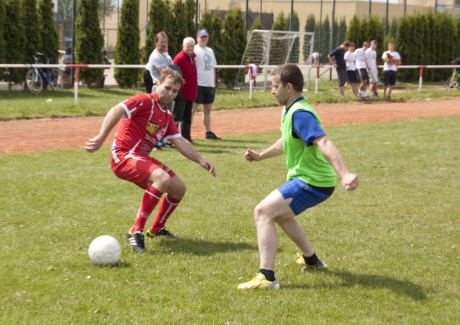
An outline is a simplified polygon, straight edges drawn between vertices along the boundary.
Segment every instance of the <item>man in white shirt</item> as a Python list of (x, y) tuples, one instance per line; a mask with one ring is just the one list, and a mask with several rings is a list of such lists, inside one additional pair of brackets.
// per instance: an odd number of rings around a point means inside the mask
[(367, 85), (369, 81), (369, 77), (367, 72), (366, 57), (366, 51), (369, 47), (369, 43), (365, 41), (362, 45), (362, 48), (359, 48), (354, 51), (356, 69), (360, 77), (361, 83), (358, 89), (358, 91), (359, 95), (363, 98), (367, 98), (368, 96), (367, 91), (366, 93), (367, 87)]
[(144, 81), (147, 93), (151, 93), (154, 85), (159, 81), (161, 72), (164, 68), (168, 67), (174, 64), (171, 58), (168, 53), (168, 38), (165, 32), (162, 31), (156, 34), (155, 39), (155, 48), (150, 55), (149, 60), (145, 67), (144, 76)]
[(203, 105), (203, 122), (206, 130), (205, 139), (218, 140), (222, 139), (211, 131), (211, 109), (215, 98), (216, 84), (216, 74), (215, 67), (217, 64), (213, 50), (207, 46), (209, 35), (206, 29), (200, 29), (197, 34), (197, 45), (195, 45), (194, 51), (196, 55), (195, 61), (196, 61), (198, 81), (198, 93), (193, 105), (193, 113), (195, 113), (199, 105)]
[(370, 44), (370, 47), (366, 50), (365, 55), (367, 68), (368, 68), (371, 86), (370, 89), (373, 97), (378, 97), (377, 89), (378, 81), (378, 74), (376, 58), (377, 56), (376, 50), (377, 46), (377, 42), (376, 40), (372, 40)]
[(382, 58), (384, 61), (384, 98), (388, 88), (388, 99), (391, 99), (391, 94), (393, 86), (396, 84), (396, 78), (397, 66), (401, 64), (401, 57), (399, 53), (394, 50), (396, 46), (392, 43), (388, 43), (388, 51), (383, 53)]
[(350, 45), (349, 50), (345, 53), (344, 58), (346, 65), (347, 79), (351, 86), (352, 90), (354, 94), (357, 99), (360, 99), (360, 96), (358, 92), (357, 82), (358, 82), (356, 74), (355, 59), (354, 51), (355, 49), (355, 43), (351, 42)]

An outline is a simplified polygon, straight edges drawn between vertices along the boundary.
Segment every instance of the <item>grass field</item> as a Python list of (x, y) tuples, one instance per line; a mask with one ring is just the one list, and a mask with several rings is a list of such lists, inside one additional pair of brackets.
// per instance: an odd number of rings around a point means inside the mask
[[(146, 240), (148, 254), (135, 255), (123, 239), (136, 214), (142, 193), (140, 189), (116, 178), (109, 168), (109, 147), (91, 155), (79, 150), (0, 156), (0, 206), (1, 212), (0, 319), (3, 324), (283, 324), (456, 324), (460, 323), (459, 236), (460, 225), (458, 192), (460, 155), (460, 117), (451, 117), (335, 127), (326, 130), (342, 153), (350, 169), (360, 174), (361, 187), (356, 192), (347, 192), (338, 188), (330, 200), (302, 214), (300, 218), (319, 256), (329, 264), (328, 272), (302, 272), (295, 262), (296, 246), (281, 232), (276, 268), (281, 290), (275, 291), (238, 292), (236, 285), (254, 276), (259, 268), (255, 229), (252, 218), (253, 207), (265, 196), (284, 181), (284, 161), (282, 157), (251, 164), (244, 161), (243, 154), (247, 147), (262, 149), (279, 137), (276, 133), (230, 137), (220, 142), (196, 141), (196, 149), (217, 166), (218, 177), (214, 178), (173, 150), (154, 152), (155, 156), (173, 168), (188, 185), (188, 193), (168, 223), (168, 228), (180, 236), (180, 240)], [(108, 233), (120, 240), (123, 249), (122, 263), (115, 267), (95, 267), (86, 254), (92, 238)]]
[[(134, 90), (113, 88), (97, 89), (81, 88), (79, 92), (78, 106), (74, 104), (74, 94), (73, 89), (66, 89), (60, 92), (56, 91), (44, 91), (38, 94), (34, 94), (24, 91), (0, 91), (0, 120), (45, 117), (78, 116), (98, 116), (105, 115), (109, 108), (137, 93), (141, 93), (145, 90), (139, 88)], [(213, 110), (278, 106), (275, 97), (270, 94), (270, 90), (265, 91), (259, 90), (254, 91), (252, 99), (249, 99), (249, 90), (238, 91), (221, 89), (217, 90), (216, 100), (213, 106)], [(460, 91), (454, 90), (446, 90), (442, 84), (431, 83), (425, 83), (422, 93), (418, 93), (418, 84), (412, 83), (398, 83), (392, 96), (394, 101), (405, 101), (441, 98), (460, 97)], [(313, 82), (309, 90), (305, 94), (311, 104), (328, 103), (351, 103), (356, 102), (349, 87), (347, 87), (345, 97), (340, 96), (336, 81), (328, 81), (320, 80), (319, 93), (315, 95)], [(369, 100), (372, 101), (384, 101), (383, 98)], [(382, 97), (382, 86), (379, 91)]]

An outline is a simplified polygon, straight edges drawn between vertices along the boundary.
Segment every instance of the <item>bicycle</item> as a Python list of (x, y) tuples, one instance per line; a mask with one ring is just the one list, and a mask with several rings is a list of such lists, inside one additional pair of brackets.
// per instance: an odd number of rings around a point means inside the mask
[[(35, 67), (27, 71), (25, 78), (26, 85), (29, 90), (33, 93), (37, 93), (41, 92), (44, 88), (46, 89), (48, 84), (54, 90), (62, 90), (64, 85), (62, 74), (62, 70), (55, 68), (39, 68)], [(37, 51), (36, 56), (33, 56), (35, 64), (42, 64), (39, 60), (38, 56), (43, 56), (43, 54)], [(48, 65), (50, 62), (48, 58)]]

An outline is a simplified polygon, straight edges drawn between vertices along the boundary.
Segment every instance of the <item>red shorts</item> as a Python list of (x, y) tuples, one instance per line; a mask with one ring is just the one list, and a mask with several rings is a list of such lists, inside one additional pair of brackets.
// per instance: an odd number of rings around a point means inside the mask
[(176, 174), (161, 162), (149, 156), (146, 156), (135, 153), (128, 153), (124, 154), (117, 152), (117, 157), (124, 157), (116, 164), (112, 156), (111, 163), (112, 170), (116, 176), (122, 179), (133, 183), (144, 189), (148, 188), (149, 182), (149, 178), (153, 171), (159, 168), (163, 169), (170, 177), (174, 177)]

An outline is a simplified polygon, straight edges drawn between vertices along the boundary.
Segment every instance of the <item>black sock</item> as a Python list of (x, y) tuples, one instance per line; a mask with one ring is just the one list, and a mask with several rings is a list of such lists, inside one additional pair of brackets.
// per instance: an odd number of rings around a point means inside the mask
[(309, 257), (303, 256), (305, 261), (307, 265), (316, 265), (317, 261), (319, 260), (315, 253), (313, 253), (313, 255)]
[(267, 280), (272, 282), (275, 281), (274, 271), (265, 269), (260, 269), (259, 272), (263, 274)]

